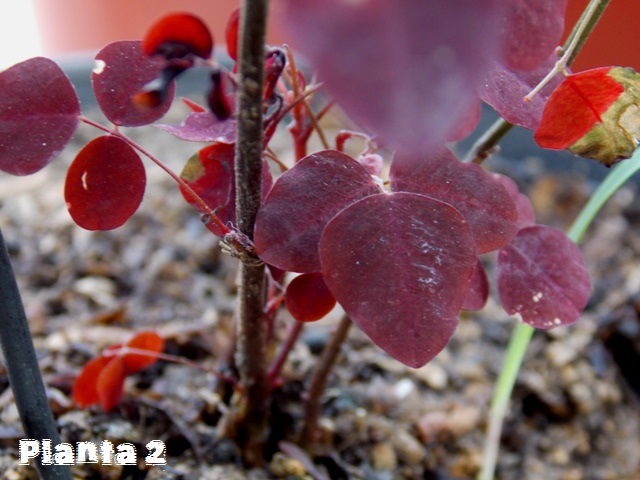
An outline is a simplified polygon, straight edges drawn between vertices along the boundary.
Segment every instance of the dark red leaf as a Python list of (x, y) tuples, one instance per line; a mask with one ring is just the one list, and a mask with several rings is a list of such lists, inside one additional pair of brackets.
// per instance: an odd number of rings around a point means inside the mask
[(488, 298), (489, 290), (489, 285), (487, 275), (482, 262), (478, 259), (473, 273), (468, 282), (467, 289), (462, 309), (469, 310), (481, 310), (484, 306)]
[(183, 58), (189, 55), (195, 55), (204, 59), (210, 58), (213, 47), (213, 40), (208, 28), (200, 18), (188, 13), (174, 13), (163, 17), (154, 23), (144, 37), (143, 50), (146, 55), (152, 55), (159, 54), (168, 59)]
[(210, 76), (210, 88), (206, 98), (210, 110), (218, 120), (223, 121), (228, 119), (232, 114), (234, 110), (233, 106), (234, 102), (231, 96), (228, 95), (227, 84), (227, 74), (220, 70), (214, 70)]
[(516, 232), (517, 210), (511, 197), (504, 187), (490, 174), (475, 164), (459, 162), (447, 148), (440, 148), (427, 158), (398, 156), (392, 162), (390, 174), (392, 190), (423, 194), (447, 203), (457, 209), (468, 222), (475, 237), (478, 253), (484, 253), (498, 249), (511, 240)]
[(115, 408), (122, 397), (126, 375), (125, 365), (123, 357), (116, 357), (110, 359), (100, 373), (97, 379), (97, 383), (96, 387), (100, 404), (105, 412), (109, 412)]
[(66, 176), (64, 195), (70, 215), (78, 225), (88, 230), (111, 230), (120, 226), (135, 213), (143, 198), (146, 182), (145, 169), (138, 155), (126, 142), (114, 136), (106, 135), (93, 140), (80, 151), (70, 166)]
[(192, 112), (185, 120), (178, 125), (173, 125), (155, 124), (154, 126), (169, 133), (183, 140), (197, 142), (212, 142), (234, 144), (236, 139), (237, 124), (236, 120), (232, 119), (221, 121), (216, 118), (209, 112)]
[(239, 27), (240, 8), (236, 8), (232, 13), (229, 18), (225, 31), (225, 35), (226, 47), (229, 55), (233, 60), (237, 60), (238, 37)]
[(294, 278), (289, 284), (286, 289), (285, 296), (285, 304), (288, 311), (297, 321), (304, 322), (310, 322), (319, 320), (329, 313), (334, 307), (337, 302), (327, 287), (323, 279), (321, 274), (316, 272), (302, 274)]
[(533, 70), (540, 66), (555, 50), (560, 43), (564, 28), (564, 19), (567, 0), (502, 0), (506, 8), (503, 26), (503, 42), (505, 50), (504, 56), (507, 67), (516, 70)]
[(530, 93), (554, 66), (558, 56), (554, 54), (539, 67), (531, 71), (519, 71), (511, 70), (496, 62), (494, 64), (479, 92), (481, 99), (494, 108), (504, 119), (513, 124), (533, 130), (537, 129), (540, 123), (545, 105), (550, 95), (562, 81), (564, 77), (558, 74), (537, 94), (528, 102), (524, 102), (524, 97)]
[[(188, 160), (181, 174), (181, 178), (191, 187), (218, 216), (226, 224), (234, 224), (236, 220), (235, 215), (235, 190), (234, 165), (235, 145), (227, 143), (215, 143), (202, 149)], [(272, 178), (267, 163), (264, 161), (262, 171), (262, 195), (264, 199), (272, 186)], [(181, 188), (182, 194), (188, 202), (202, 213), (205, 213), (186, 191)], [(216, 235), (223, 236), (212, 222), (209, 227)]]
[(175, 92), (175, 81), (171, 82), (164, 101), (157, 108), (145, 109), (140, 109), (132, 99), (150, 82), (160, 77), (166, 62), (162, 59), (149, 57), (143, 54), (140, 41), (122, 41), (109, 44), (96, 55), (96, 61), (97, 65), (91, 76), (94, 92), (99, 106), (107, 118), (116, 125), (127, 126), (138, 126), (150, 124), (161, 118), (170, 108)]
[(535, 225), (520, 230), (514, 240), (500, 251), (498, 256), (497, 273), (499, 295), (507, 314), (520, 316), (524, 322), (536, 328), (548, 329), (563, 325), (568, 325), (577, 321), (590, 296), (590, 280), (580, 250), (563, 232), (547, 226)]
[[(164, 340), (156, 333), (152, 331), (144, 331), (137, 334), (127, 343), (127, 347), (129, 347), (141, 350), (146, 350), (152, 353), (161, 353), (164, 348)], [(129, 353), (124, 356), (124, 364), (126, 373), (131, 374), (146, 368), (157, 361), (157, 357)]]
[(469, 279), (477, 262), (473, 237), (466, 222), (456, 210), (447, 204), (422, 195), (406, 193), (372, 195), (350, 205), (333, 217), (322, 233), (319, 249), (323, 277), (330, 290), (352, 320), (381, 348), (398, 361), (415, 368), (422, 366), (436, 356), (447, 343), (457, 325), (457, 315), (463, 303)]
[(557, 149), (567, 148), (576, 155), (595, 159), (604, 164), (610, 166), (620, 160), (631, 157), (637, 147), (640, 136), (640, 114), (638, 106), (640, 95), (640, 75), (630, 68), (614, 67), (604, 67), (568, 76), (550, 97), (543, 113), (543, 118), (534, 136), (537, 143), (544, 148)]
[(446, 139), (477, 100), (476, 93), (490, 67), (490, 60), (499, 55), (500, 41), (501, 3), (491, 0), (391, 0), (361, 1), (333, 0), (286, 0), (282, 8), (283, 26), (290, 34), (290, 44), (306, 56), (317, 70), (319, 78), (339, 103), (352, 118), (398, 148), (412, 153), (423, 152), (437, 140)]
[(519, 191), (517, 184), (510, 178), (504, 175), (494, 173), (493, 177), (499, 181), (506, 189), (511, 196), (516, 206), (518, 213), (517, 228), (519, 229), (535, 224), (535, 212), (531, 201)]
[(318, 255), (318, 244), (322, 231), (329, 220), (337, 213), (348, 205), (366, 196), (374, 194), (380, 191), (374, 180), (365, 168), (350, 156), (335, 150), (325, 150), (306, 157), (278, 178), (257, 215), (254, 237), (255, 247), (261, 259), (284, 270), (305, 273), (320, 271), (320, 263)]
[(84, 408), (93, 404), (98, 403), (99, 399), (97, 387), (98, 379), (100, 374), (112, 357), (99, 356), (86, 363), (79, 375), (75, 380), (72, 392), (72, 397), (75, 403)]
[(80, 115), (80, 105), (74, 87), (59, 66), (49, 59), (37, 57), (15, 65), (0, 73), (0, 170), (15, 175), (27, 175), (37, 172), (53, 160), (70, 140), (77, 127)]

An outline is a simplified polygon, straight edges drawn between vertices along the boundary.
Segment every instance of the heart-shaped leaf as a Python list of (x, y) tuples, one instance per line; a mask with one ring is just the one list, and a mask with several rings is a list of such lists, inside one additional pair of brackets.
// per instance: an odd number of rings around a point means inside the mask
[(92, 140), (78, 153), (68, 170), (65, 183), (64, 195), (70, 215), (78, 225), (88, 230), (110, 230), (119, 227), (135, 213), (143, 198), (146, 182), (145, 169), (137, 153), (126, 142), (115, 136), (105, 135)]
[(103, 48), (96, 56), (96, 66), (91, 76), (93, 88), (99, 107), (108, 119), (115, 124), (129, 127), (146, 125), (154, 122), (164, 116), (170, 107), (175, 93), (175, 81), (171, 82), (165, 98), (161, 103), (153, 108), (141, 108), (132, 100), (148, 83), (160, 77), (165, 64), (165, 60), (157, 57), (149, 57), (142, 52), (142, 43), (138, 41), (121, 41), (112, 43)]
[(512, 242), (500, 250), (498, 257), (497, 274), (499, 296), (507, 313), (511, 315), (519, 315), (524, 322), (536, 328), (548, 329), (563, 325), (568, 325), (577, 321), (588, 300), (590, 292), (590, 281), (580, 249), (561, 231), (547, 226), (535, 225), (520, 230)]
[(322, 231), (329, 220), (337, 213), (348, 205), (366, 196), (380, 192), (379, 188), (364, 166), (346, 154), (333, 150), (325, 150), (306, 157), (278, 178), (257, 215), (254, 236), (255, 247), (261, 259), (284, 270), (305, 273), (320, 271), (320, 263), (318, 255), (318, 244)]
[(38, 57), (17, 64), (0, 73), (0, 170), (15, 175), (27, 175), (37, 172), (53, 160), (70, 140), (77, 127), (80, 115), (80, 104), (73, 86), (59, 66), (49, 59)]
[(476, 92), (489, 68), (490, 60), (498, 56), (500, 48), (501, 3), (490, 0), (367, 0), (363, 1), (341, 0), (286, 0), (281, 9), (284, 29), (290, 34), (290, 44), (306, 56), (317, 70), (319, 78), (339, 103), (352, 118), (401, 150), (410, 153), (423, 152), (436, 141), (447, 138), (477, 101)]
[(398, 361), (415, 368), (422, 366), (436, 356), (445, 346), (457, 326), (457, 315), (463, 304), (469, 279), (476, 265), (476, 258), (474, 240), (467, 223), (453, 207), (426, 196), (408, 193), (374, 194), (350, 205), (332, 218), (322, 233), (319, 250), (323, 277), (330, 290), (352, 320), (381, 348)]
[(304, 273), (294, 278), (288, 285), (285, 292), (285, 305), (290, 314), (299, 322), (310, 322), (319, 320), (329, 313), (334, 307), (337, 302), (327, 287), (320, 273), (315, 272), (313, 273)]
[(447, 148), (442, 148), (431, 153), (427, 158), (412, 156), (397, 156), (392, 163), (390, 174), (392, 190), (423, 194), (447, 203), (457, 209), (468, 222), (475, 237), (478, 253), (484, 253), (498, 249), (512, 239), (516, 232), (517, 210), (511, 197), (504, 187), (490, 174), (477, 165), (459, 162)]

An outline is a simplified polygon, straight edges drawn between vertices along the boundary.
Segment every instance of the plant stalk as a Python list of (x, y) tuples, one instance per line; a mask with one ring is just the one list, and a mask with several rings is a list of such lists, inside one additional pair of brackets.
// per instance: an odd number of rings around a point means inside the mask
[(316, 365), (306, 393), (304, 409), (304, 423), (301, 436), (302, 444), (308, 447), (313, 445), (317, 440), (318, 422), (320, 416), (322, 403), (321, 399), (327, 383), (329, 375), (339, 355), (341, 347), (347, 337), (352, 321), (345, 315), (341, 320), (329, 343), (325, 347)]
[[(60, 439), (47, 397), (40, 371), (27, 319), (1, 231), (0, 232), (0, 343), (9, 380), (21, 421), (27, 438), (41, 440), (49, 438), (54, 446), (60, 443)], [(42, 456), (38, 456), (36, 467), (41, 478), (45, 480), (62, 479), (72, 480), (72, 476), (68, 467), (63, 465), (45, 465), (41, 464)]]
[[(235, 156), (236, 217), (238, 230), (249, 239), (253, 240), (254, 224), (261, 200), (263, 133), (263, 88), (266, 24), (268, 5), (267, 0), (243, 0), (240, 19), (239, 79), (237, 98), (238, 128)], [(242, 263), (241, 268), (238, 301), (238, 322), (236, 360), (240, 378), (240, 384), (244, 393), (240, 397), (236, 418), (235, 431), (246, 462), (251, 465), (258, 465), (263, 462), (263, 447), (268, 434), (267, 403), (269, 392), (266, 355), (266, 327), (263, 318), (266, 280), (264, 265), (254, 266)]]

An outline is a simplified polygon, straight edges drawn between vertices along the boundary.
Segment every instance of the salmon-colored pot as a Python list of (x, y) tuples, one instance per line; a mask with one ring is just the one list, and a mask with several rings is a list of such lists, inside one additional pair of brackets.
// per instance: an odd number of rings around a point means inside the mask
[[(167, 13), (174, 11), (188, 11), (202, 17), (210, 27), (218, 45), (224, 43), (224, 29), (231, 11), (240, 4), (240, 0), (34, 0), (44, 55), (50, 56), (88, 50), (97, 50), (112, 41), (130, 39), (140, 39), (154, 20)], [(610, 4), (605, 14), (574, 65), (574, 71), (601, 66), (631, 66), (640, 71), (640, 0), (613, 0)], [(590, 0), (569, 0), (567, 14), (567, 31), (569, 31)], [(283, 41), (274, 23), (270, 22), (267, 42), (280, 45)]]
[[(170, 12), (183, 11), (192, 13), (202, 18), (210, 28), (217, 46), (224, 44), (224, 32), (227, 21), (232, 11), (240, 5), (240, 0), (33, 0), (41, 39), (43, 54), (47, 56), (54, 56), (85, 51), (96, 51), (112, 41), (141, 39), (151, 24), (160, 17)], [(274, 44), (282, 43), (275, 28), (269, 25), (268, 42)]]

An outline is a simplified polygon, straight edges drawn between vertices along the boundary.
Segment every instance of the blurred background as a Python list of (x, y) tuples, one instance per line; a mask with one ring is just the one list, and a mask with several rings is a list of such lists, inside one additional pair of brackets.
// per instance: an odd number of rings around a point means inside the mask
[[(181, 10), (193, 12), (205, 19), (218, 42), (222, 42), (226, 21), (231, 11), (239, 5), (239, 0), (22, 0), (18, 2), (0, 2), (0, 70), (35, 55), (43, 55), (55, 58), (73, 56), (91, 58), (91, 54), (111, 41), (141, 38), (150, 23), (167, 12)], [(575, 70), (608, 65), (631, 66), (640, 71), (640, 2), (636, 0), (614, 0), (610, 5), (601, 22), (575, 63)], [(567, 24), (570, 30), (589, 0), (569, 0)], [(281, 39), (276, 25), (269, 25), (269, 39), (271, 43), (280, 43)], [(272, 7), (277, 8), (277, 2), (272, 2)]]

